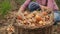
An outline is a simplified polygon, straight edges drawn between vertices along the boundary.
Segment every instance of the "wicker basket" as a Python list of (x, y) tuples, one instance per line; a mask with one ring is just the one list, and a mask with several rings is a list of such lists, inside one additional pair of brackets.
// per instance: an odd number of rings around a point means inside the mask
[[(21, 28), (26, 28), (26, 29), (44, 28), (44, 27), (51, 26), (54, 23), (53, 20), (54, 20), (54, 14), (53, 11), (50, 8), (49, 9), (46, 9), (45, 8), (39, 12), (37, 11), (32, 12), (30, 14), (35, 12), (38, 12), (40, 15), (42, 12), (44, 12), (44, 11), (50, 14), (47, 14), (48, 16), (50, 16), (49, 21), (44, 22), (47, 24), (42, 26), (42, 27), (39, 24), (35, 24), (39, 26), (31, 26), (31, 23), (29, 21), (27, 17), (27, 21), (30, 23), (27, 23), (27, 25), (21, 23), (24, 23), (24, 22), (20, 22), (26, 19), (25, 18), (26, 16), (24, 17), (24, 16), (22, 16), (23, 17), (23, 20), (20, 21), (19, 18), (18, 19), (16, 19), (16, 26), (20, 26)], [(45, 19), (45, 16), (43, 15), (43, 17), (42, 18), (44, 18), (43, 20)], [(23, 14), (24, 15), (24, 13), (20, 12), (21, 13), (21, 15)], [(32, 17), (32, 18), (35, 18), (35, 17)], [(17, 25), (17, 24), (19, 24)], [(50, 12), (50, 13), (49, 13)], [(38, 20), (37, 20), (38, 21)], [(39, 22), (38, 23), (39, 23)], [(47, 23), (48, 22), (48, 23)], [(28, 25), (29, 24), (29, 25)]]
[(16, 26), (15, 25), (16, 30), (15, 28), (15, 34), (52, 34), (53, 30), (53, 25), (50, 25), (52, 26), (42, 28), (32, 29), (28, 29), (20, 28)]
[[(53, 16), (53, 11), (52, 11), (51, 16), (51, 23), (46, 26), (45, 26), (42, 28), (38, 27), (40, 28), (35, 28), (31, 29), (27, 28), (20, 28), (22, 27), (18, 24), (17, 26), (17, 22), (15, 25), (14, 23), (15, 29), (15, 34), (52, 34), (53, 28), (53, 20), (54, 16), (53, 18), (54, 14)], [(49, 10), (51, 11), (50, 9), (46, 9)]]

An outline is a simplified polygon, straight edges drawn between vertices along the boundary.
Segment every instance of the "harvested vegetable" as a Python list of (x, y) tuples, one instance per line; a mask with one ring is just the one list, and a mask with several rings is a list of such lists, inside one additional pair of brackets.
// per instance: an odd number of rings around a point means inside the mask
[(47, 15), (49, 13), (45, 12), (42, 12), (43, 15)]
[(36, 15), (35, 18), (37, 21), (41, 21), (42, 19), (42, 17), (38, 15)]
[(20, 16), (18, 16), (17, 19), (22, 20), (22, 17)]
[[(46, 25), (48, 24), (46, 23), (51, 24), (49, 23), (48, 23), (51, 17), (50, 18), (51, 11), (50, 13), (46, 11), (42, 11), (38, 12), (40, 11), (35, 11), (31, 12), (25, 11), (23, 14), (26, 19), (22, 20), (23, 18), (21, 20), (21, 17), (17, 18), (19, 19), (23, 22), (19, 22), (25, 25), (22, 27), (26, 26), (26, 28), (36, 28), (37, 26), (37, 28), (41, 26), (42, 27)], [(20, 23), (20, 25), (21, 25), (21, 24)]]

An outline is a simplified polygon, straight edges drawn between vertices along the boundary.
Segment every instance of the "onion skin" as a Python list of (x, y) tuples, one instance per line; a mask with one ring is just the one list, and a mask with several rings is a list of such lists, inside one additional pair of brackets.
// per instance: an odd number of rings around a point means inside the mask
[(17, 19), (22, 20), (22, 17), (20, 16), (18, 16)]
[(35, 16), (35, 17), (37, 21), (41, 21), (42, 19), (42, 17), (38, 15)]
[(42, 12), (42, 13), (44, 16), (48, 14), (47, 12)]

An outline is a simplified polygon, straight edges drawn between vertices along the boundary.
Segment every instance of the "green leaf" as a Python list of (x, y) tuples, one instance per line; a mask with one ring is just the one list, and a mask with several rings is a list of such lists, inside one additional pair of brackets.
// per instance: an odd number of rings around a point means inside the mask
[(5, 0), (1, 2), (0, 5), (0, 13), (2, 16), (8, 13), (6, 12), (10, 12), (7, 10), (10, 10), (11, 6), (9, 0)]

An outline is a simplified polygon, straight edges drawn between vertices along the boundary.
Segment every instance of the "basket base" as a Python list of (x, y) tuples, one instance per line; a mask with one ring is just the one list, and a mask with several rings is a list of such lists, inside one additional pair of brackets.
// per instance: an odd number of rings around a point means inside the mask
[(24, 29), (16, 27), (17, 31), (16, 29), (16, 34), (52, 34), (53, 28), (53, 26), (49, 26), (49, 27), (42, 28), (34, 29)]

